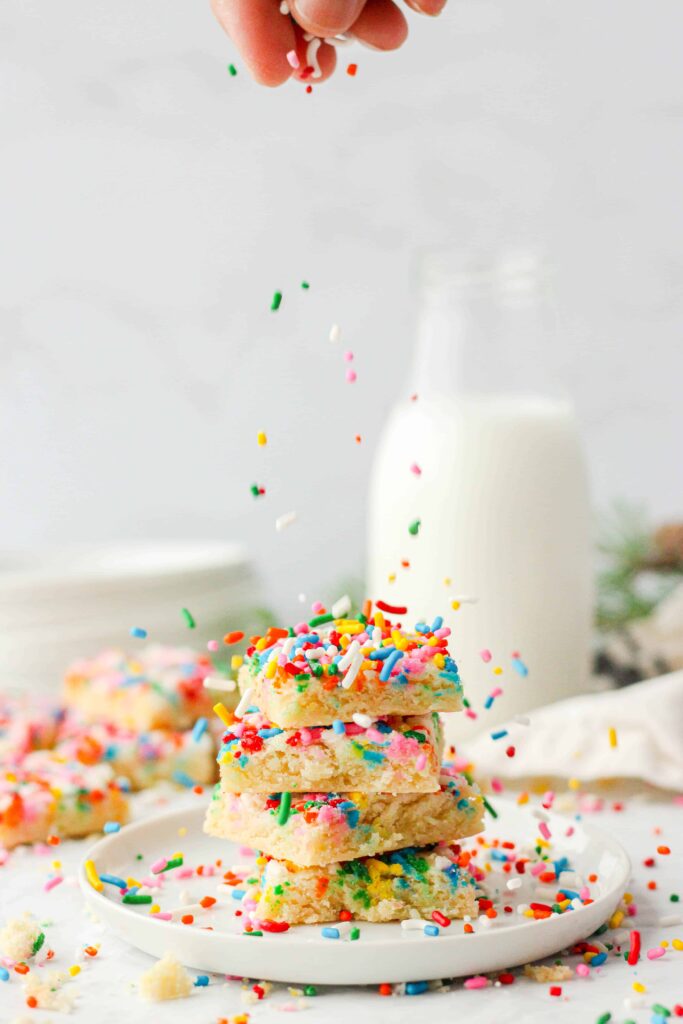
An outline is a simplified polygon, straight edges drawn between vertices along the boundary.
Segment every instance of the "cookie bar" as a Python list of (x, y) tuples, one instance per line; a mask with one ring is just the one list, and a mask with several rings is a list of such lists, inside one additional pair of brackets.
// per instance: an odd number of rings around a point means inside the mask
[(27, 695), (16, 696), (0, 695), (0, 763), (4, 764), (15, 763), (31, 751), (49, 747), (54, 743), (61, 716), (60, 710), (51, 703), (31, 695), (30, 699)]
[(246, 907), (254, 900), (257, 904), (252, 914), (253, 920), (284, 922), (291, 924), (316, 924), (338, 920), (342, 911), (349, 911), (357, 921), (387, 922), (417, 916), (429, 918), (435, 910), (449, 918), (477, 915), (477, 883), (467, 869), (457, 866), (457, 854), (449, 847), (408, 848), (377, 856), (330, 864), (324, 867), (297, 867), (291, 863), (272, 859), (267, 862), (256, 888), (247, 890), (244, 899)]
[(233, 794), (217, 786), (207, 812), (205, 831), (213, 835), (230, 839), (274, 857), (295, 862), (301, 867), (374, 856), (385, 851), (454, 840), (473, 835), (482, 830), (483, 802), (476, 786), (471, 786), (463, 776), (442, 776), (439, 792), (402, 795), (345, 793), (292, 793), (288, 803), (289, 795), (252, 793)]
[(207, 784), (214, 782), (217, 774), (215, 758), (215, 743), (206, 726), (206, 719), (199, 719), (195, 729), (182, 732), (161, 729), (138, 732), (118, 726), (104, 723), (84, 726), (68, 721), (62, 726), (55, 750), (60, 756), (83, 765), (108, 764), (117, 776), (124, 776), (135, 790), (147, 788), (162, 780), (174, 781), (182, 785)]
[(331, 724), (334, 720), (352, 721), (355, 712), (378, 717), (393, 714), (414, 715), (434, 711), (461, 711), (463, 693), (457, 667), (447, 649), (448, 629), (435, 622), (436, 632), (422, 624), (410, 632), (385, 624), (383, 617), (377, 615), (381, 625), (373, 625), (354, 620), (337, 620), (326, 629), (297, 628), (300, 632), (288, 636), (286, 630), (271, 631), (249, 648), (238, 678), (241, 691), (274, 723), (283, 728)]
[(67, 837), (83, 836), (101, 830), (107, 821), (126, 822), (128, 813), (128, 799), (115, 779), (112, 769), (106, 764), (87, 766), (62, 760), (53, 751), (38, 751), (26, 756), (20, 767), (0, 770), (0, 846), (10, 848), (19, 844), (43, 841), (51, 834)]
[(438, 715), (382, 718), (365, 726), (355, 723), (287, 730), (276, 727), (259, 712), (249, 712), (228, 727), (218, 756), (222, 788), (228, 792), (251, 792), (270, 793), (274, 791), (315, 792), (417, 793), (438, 792), (443, 736)]
[(212, 670), (210, 659), (189, 649), (157, 645), (147, 647), (135, 656), (114, 650), (105, 651), (94, 658), (78, 661), (69, 668), (64, 683), (64, 702), (85, 723), (108, 721), (128, 729), (143, 730), (162, 728), (180, 730), (191, 727), (198, 718), (210, 715), (213, 699), (202, 683)]

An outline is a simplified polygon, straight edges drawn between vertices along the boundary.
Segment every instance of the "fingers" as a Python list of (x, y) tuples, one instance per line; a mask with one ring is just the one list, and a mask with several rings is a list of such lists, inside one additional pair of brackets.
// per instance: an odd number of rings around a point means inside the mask
[(289, 0), (290, 11), (304, 30), (318, 36), (332, 36), (347, 31), (356, 20), (362, 11), (365, 0)]
[(405, 17), (396, 5), (390, 0), (367, 0), (360, 15), (351, 27), (350, 34), (367, 45), (380, 50), (393, 50), (399, 48), (406, 39), (408, 32), (408, 27)]
[(240, 51), (251, 73), (259, 83), (269, 86), (281, 86), (292, 74), (292, 68), (288, 62), (286, 54), (297, 46), (294, 27), (290, 19), (280, 14), (278, 5), (271, 0), (212, 0), (212, 8), (218, 20)]
[(406, 0), (407, 5), (416, 12), (431, 16), (435, 16), (441, 13), (446, 4), (447, 0)]
[(336, 66), (336, 52), (334, 47), (324, 43), (317, 37), (310, 40), (306, 40), (302, 29), (296, 24), (296, 50), (298, 67), (293, 74), (297, 79), (312, 85), (318, 84), (330, 77)]

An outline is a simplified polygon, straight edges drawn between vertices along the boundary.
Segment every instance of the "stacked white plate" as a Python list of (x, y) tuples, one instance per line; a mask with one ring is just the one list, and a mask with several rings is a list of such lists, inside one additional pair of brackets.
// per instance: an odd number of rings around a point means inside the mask
[[(107, 646), (134, 650), (146, 642), (186, 645), (205, 650), (208, 639), (221, 639), (226, 631), (253, 627), (258, 623), (259, 581), (243, 548), (236, 544), (213, 542), (143, 542), (112, 545), (71, 547), (0, 557), (0, 689), (56, 691), (66, 666), (73, 659), (94, 654)], [(148, 641), (130, 638), (131, 627), (141, 627), (148, 632)], [(181, 609), (189, 609), (197, 628), (189, 629)]]

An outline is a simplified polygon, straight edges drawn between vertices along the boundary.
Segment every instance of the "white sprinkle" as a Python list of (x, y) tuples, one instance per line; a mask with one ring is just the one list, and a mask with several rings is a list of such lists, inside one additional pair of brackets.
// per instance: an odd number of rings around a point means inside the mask
[(323, 41), (329, 45), (335, 46), (339, 46), (350, 45), (353, 40), (349, 38), (342, 34), (343, 35), (332, 36), (334, 37), (325, 37)]
[(329, 334), (329, 338), (330, 342), (335, 343), (339, 341), (341, 336), (341, 330), (338, 324), (333, 324), (330, 330)]
[(349, 689), (353, 684), (363, 663), (363, 655), (359, 653), (350, 666), (341, 682), (342, 687), (345, 689)]
[(521, 878), (510, 878), (506, 884), (506, 888), (511, 891), (516, 890), (522, 887), (523, 882)]
[(658, 924), (662, 927), (670, 927), (676, 925), (680, 925), (682, 921), (681, 915), (666, 915), (659, 918)]
[(345, 671), (351, 664), (360, 648), (360, 642), (354, 639), (349, 645), (345, 653), (341, 658), (338, 664), (338, 666), (341, 671)]
[(325, 649), (325, 654), (332, 658), (336, 656), (338, 652), (338, 648), (333, 644), (329, 644)]
[(275, 522), (275, 528), (277, 532), (281, 532), (297, 520), (297, 511), (291, 511), (278, 517)]
[(287, 0), (281, 0), (279, 7), (280, 13), (286, 16), (290, 14), (289, 5)]
[(281, 650), (282, 655), (286, 658), (289, 658), (290, 653), (297, 637), (288, 637), (284, 639)]
[(306, 65), (313, 68), (312, 79), (318, 79), (322, 77), (322, 72), (317, 57), (318, 51), (322, 43), (322, 39), (316, 37), (309, 40), (307, 45), (306, 56)]
[(351, 608), (351, 600), (348, 595), (344, 595), (332, 605), (331, 612), (335, 619), (341, 618), (348, 614)]
[(516, 911), (519, 916), (524, 915), (529, 908), (528, 904), (521, 903), (517, 906)]
[(382, 631), (379, 626), (375, 626), (372, 631), (372, 643), (377, 650), (381, 645), (382, 641)]
[(235, 710), (235, 715), (238, 717), (242, 717), (247, 710), (251, 703), (253, 688), (249, 687), (243, 694)]
[(454, 595), (449, 599), (452, 601), (456, 601), (462, 604), (474, 604), (478, 603), (479, 598), (477, 597), (465, 595)]
[(322, 648), (311, 648), (305, 651), (304, 655), (309, 661), (318, 659), (322, 656), (323, 652)]
[(367, 714), (361, 713), (355, 713), (352, 717), (354, 723), (360, 727), (365, 729), (369, 729), (373, 724), (373, 718)]
[(401, 921), (401, 928), (406, 931), (419, 930), (423, 930), (426, 923), (432, 923), (419, 917), (417, 918), (409, 918)]
[(203, 687), (207, 689), (223, 692), (234, 692), (237, 686), (236, 681), (231, 679), (224, 679), (217, 677), (207, 676), (203, 682)]
[(517, 724), (524, 726), (530, 726), (530, 717), (523, 715), (515, 715), (512, 720)]
[(542, 810), (537, 808), (532, 810), (532, 816), (539, 820), (547, 823), (550, 819), (548, 815)]
[(199, 903), (192, 904), (192, 902), (166, 912), (171, 914), (174, 920), (178, 920), (188, 914), (196, 914), (201, 913), (206, 909)]
[(193, 902), (193, 898), (191, 894), (186, 890), (182, 890), (179, 895), (179, 902), (184, 906), (188, 906)]

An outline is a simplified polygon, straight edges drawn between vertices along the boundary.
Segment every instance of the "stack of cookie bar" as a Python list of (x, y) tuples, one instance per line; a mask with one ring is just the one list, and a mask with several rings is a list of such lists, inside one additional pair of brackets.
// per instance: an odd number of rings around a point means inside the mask
[[(357, 620), (324, 613), (291, 629), (270, 629), (263, 638), (254, 638), (240, 673), (242, 699), (234, 715), (216, 707), (226, 726), (219, 755), (220, 778), (205, 820), (207, 833), (235, 840), (262, 852), (260, 877), (245, 893), (244, 902), (250, 923), (310, 924), (344, 920), (390, 921), (414, 917), (444, 919), (476, 914), (476, 885), (453, 843), (482, 829), (482, 800), (474, 783), (442, 765), (443, 737), (438, 712), (462, 710), (462, 690), (457, 668), (448, 651), (448, 634), (440, 619), (407, 631), (367, 604)], [(387, 609), (387, 614), (404, 613), (404, 609)]]

